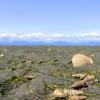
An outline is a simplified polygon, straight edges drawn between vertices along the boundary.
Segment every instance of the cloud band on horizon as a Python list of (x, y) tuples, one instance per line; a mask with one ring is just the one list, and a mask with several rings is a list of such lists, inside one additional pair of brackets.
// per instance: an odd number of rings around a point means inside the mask
[(24, 34), (10, 33), (0, 33), (0, 41), (13, 41), (11, 42), (16, 41), (20, 41), (18, 40), (25, 41), (39, 41), (46, 42), (61, 41), (67, 41), (65, 42), (70, 41), (76, 41), (74, 42), (81, 41), (100, 41), (100, 33), (96, 32), (85, 33), (81, 33), (76, 35), (74, 34), (75, 35), (71, 34), (65, 34), (59, 33), (51, 34), (39, 32), (35, 33), (30, 33)]

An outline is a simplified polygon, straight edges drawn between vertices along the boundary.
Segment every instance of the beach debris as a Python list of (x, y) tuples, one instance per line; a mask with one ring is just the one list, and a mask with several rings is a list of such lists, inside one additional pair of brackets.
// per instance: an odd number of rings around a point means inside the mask
[[(50, 98), (49, 96), (49, 100), (56, 100), (54, 99), (50, 99), (53, 98), (59, 98), (60, 99), (61, 98), (65, 98), (64, 100), (67, 100), (66, 97), (67, 99), (69, 96), (69, 99), (68, 100), (85, 100), (87, 97), (85, 96), (81, 96), (83, 95), (83, 91), (80, 91), (72, 89), (57, 89), (55, 90), (54, 91), (51, 96)], [(57, 100), (58, 100), (58, 99), (57, 99)]]
[(53, 93), (52, 92), (48, 100), (61, 100), (61, 98), (64, 98), (64, 100), (86, 100), (87, 98), (88, 97), (84, 95), (86, 94), (81, 90), (77, 90), (80, 89), (81, 89), (88, 86), (88, 82), (90, 81), (90, 83), (92, 79), (93, 80), (95, 81), (95, 76), (87, 73), (83, 74), (79, 73), (80, 74), (74, 74), (71, 76), (82, 79), (76, 82), (71, 86), (69, 87), (71, 88), (65, 89), (67, 88), (62, 89), (58, 89), (60, 88), (54, 90)]
[[(86, 100), (87, 98), (87, 96), (84, 96), (84, 92), (81, 90), (77, 90), (80, 89), (81, 89), (88, 86), (88, 82), (92, 80), (96, 81), (95, 80), (95, 76), (87, 73), (83, 74), (79, 73), (80, 74), (74, 74), (71, 76), (82, 79), (78, 81), (73, 84), (71, 84), (73, 85), (69, 87), (71, 88), (65, 89), (67, 88), (62, 89), (58, 89), (60, 88), (54, 90), (53, 94), (52, 92), (50, 96), (50, 97), (55, 98), (59, 98), (56, 100), (60, 99), (61, 98), (66, 98), (63, 100), (68, 100), (66, 99), (71, 100)], [(55, 100), (57, 99), (48, 99), (51, 100)]]
[(69, 86), (74, 89), (80, 89), (84, 87), (87, 87), (86, 83), (82, 80), (80, 81), (75, 82), (72, 86)]
[(82, 74), (74, 74), (71, 76), (76, 77), (82, 77), (79, 79), (82, 79), (78, 81), (71, 85), (73, 86), (70, 86), (71, 88), (76, 89), (80, 89), (86, 87), (84, 88), (88, 87), (88, 85), (92, 84), (97, 81), (95, 81), (95, 76), (94, 75)]
[(65, 96), (62, 89), (56, 89), (55, 91), (54, 89), (53, 95), (56, 97), (64, 97)]
[(67, 100), (86, 100), (88, 98), (85, 96), (78, 96), (74, 95), (76, 96), (69, 96), (69, 99)]
[(78, 78), (82, 80), (83, 79), (87, 76), (87, 72), (86, 74), (82, 74), (81, 73), (77, 74), (73, 74), (72, 77)]
[(92, 65), (93, 64), (93, 60), (89, 57), (83, 54), (75, 54), (74, 56), (73, 54), (72, 61), (73, 67), (78, 67), (88, 64)]
[(93, 75), (87, 75), (82, 81), (85, 83), (90, 81), (95, 80), (95, 76)]
[(83, 93), (83, 91), (80, 91), (72, 89), (64, 89), (63, 91), (64, 95), (70, 95), (68, 96), (78, 95), (82, 95)]
[(87, 74), (83, 74), (79, 73), (81, 74), (73, 74), (72, 76), (76, 78), (79, 78), (83, 81), (81, 82), (85, 82), (83, 83), (93, 80), (95, 80), (95, 76), (93, 75), (89, 75), (86, 73)]
[(75, 89), (56, 89), (55, 91), (54, 89), (53, 95), (56, 97), (63, 97), (76, 95), (82, 95), (83, 93), (83, 91), (73, 90)]

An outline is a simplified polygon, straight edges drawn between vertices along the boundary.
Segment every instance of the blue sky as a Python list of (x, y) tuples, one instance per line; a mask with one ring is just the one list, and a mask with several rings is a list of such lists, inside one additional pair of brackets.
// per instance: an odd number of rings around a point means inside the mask
[(0, 39), (2, 40), (6, 38), (10, 38), (11, 41), (19, 39), (22, 40), (30, 40), (35, 41), (33, 40), (42, 41), (54, 41), (61, 40), (65, 41), (70, 40), (74, 41), (76, 40), (80, 41), (87, 40), (91, 41), (92, 40), (96, 41), (100, 41), (100, 0), (0, 0)]

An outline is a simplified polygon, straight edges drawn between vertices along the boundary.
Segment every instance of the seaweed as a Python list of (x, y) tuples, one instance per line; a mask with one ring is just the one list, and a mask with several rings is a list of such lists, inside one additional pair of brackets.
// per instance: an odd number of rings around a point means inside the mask
[(12, 77), (8, 79), (3, 82), (0, 83), (0, 93), (2, 96), (7, 95), (10, 90), (17, 87), (23, 83), (28, 81), (28, 79), (22, 76), (18, 77), (19, 76), (12, 76)]

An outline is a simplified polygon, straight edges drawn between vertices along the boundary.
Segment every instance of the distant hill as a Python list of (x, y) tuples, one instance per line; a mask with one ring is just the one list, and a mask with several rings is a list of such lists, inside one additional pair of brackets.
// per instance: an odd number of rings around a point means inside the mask
[(52, 42), (44, 42), (40, 41), (42, 42), (38, 41), (15, 41), (11, 42), (4, 40), (2, 41), (0, 41), (0, 45), (3, 46), (100, 46), (100, 42), (92, 41), (86, 41), (72, 42), (58, 41)]

